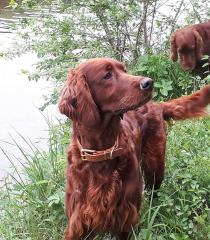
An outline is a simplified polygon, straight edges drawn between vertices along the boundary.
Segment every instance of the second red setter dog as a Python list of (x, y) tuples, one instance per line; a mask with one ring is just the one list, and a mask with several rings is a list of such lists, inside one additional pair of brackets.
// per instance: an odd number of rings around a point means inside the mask
[(201, 60), (204, 55), (210, 55), (210, 21), (204, 23), (192, 25), (176, 31), (172, 34), (171, 39), (171, 58), (173, 61), (177, 61), (179, 55), (181, 67), (185, 70), (193, 70), (196, 72), (203, 72), (202, 64), (203, 66), (204, 62)]
[(144, 183), (143, 176), (148, 187), (158, 188), (164, 178), (166, 133), (164, 120), (175, 119), (179, 120), (205, 115), (205, 108), (210, 101), (210, 86), (205, 87), (196, 93), (163, 103), (155, 103), (151, 101), (152, 96), (153, 82), (150, 78), (130, 75), (126, 72), (125, 65), (115, 60), (107, 58), (100, 59), (92, 59), (78, 65), (75, 69), (70, 71), (62, 91), (59, 106), (61, 112), (73, 120), (73, 132), (72, 141), (68, 150), (68, 160), (65, 202), (65, 209), (68, 219), (68, 224), (64, 236), (65, 240), (93, 239), (97, 233), (111, 233), (121, 240), (126, 240), (132, 228), (138, 221)]

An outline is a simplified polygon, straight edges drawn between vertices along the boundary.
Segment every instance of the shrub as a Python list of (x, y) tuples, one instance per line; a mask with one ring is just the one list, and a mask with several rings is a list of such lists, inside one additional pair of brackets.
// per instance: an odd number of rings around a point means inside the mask
[(157, 55), (147, 55), (141, 56), (138, 60), (137, 64), (131, 68), (131, 72), (136, 75), (147, 76), (155, 80), (156, 99), (163, 100), (180, 97), (179, 96), (188, 94), (198, 89), (204, 85), (208, 81), (209, 83), (209, 78), (203, 79), (198, 76), (194, 76), (188, 72), (181, 69), (179, 64), (171, 61), (167, 55), (163, 54)]

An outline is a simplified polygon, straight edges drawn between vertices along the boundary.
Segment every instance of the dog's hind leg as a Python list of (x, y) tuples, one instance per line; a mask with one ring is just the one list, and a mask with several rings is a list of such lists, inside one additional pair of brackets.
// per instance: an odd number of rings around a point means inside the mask
[(119, 240), (128, 240), (129, 238), (129, 233), (127, 232), (123, 232), (119, 234), (116, 239)]
[(152, 189), (154, 186), (154, 189), (158, 189), (160, 186), (164, 178), (165, 164), (165, 159), (166, 137), (166, 131), (163, 120), (157, 124), (151, 125), (148, 126), (148, 128), (145, 134), (142, 139), (141, 154), (141, 167), (143, 171), (144, 178), (146, 187)]

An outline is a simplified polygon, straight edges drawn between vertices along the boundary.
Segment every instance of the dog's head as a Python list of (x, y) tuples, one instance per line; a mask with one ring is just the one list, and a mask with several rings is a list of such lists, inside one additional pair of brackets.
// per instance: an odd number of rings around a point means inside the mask
[(171, 58), (173, 61), (177, 61), (179, 55), (179, 57), (180, 63), (183, 69), (186, 70), (191, 70), (195, 69), (197, 61), (201, 60), (201, 59), (203, 55), (203, 41), (198, 31), (193, 28), (184, 28), (186, 29), (181, 29), (172, 34), (171, 39)]
[(69, 72), (66, 82), (62, 90), (59, 105), (60, 111), (74, 121), (79, 121), (83, 124), (90, 127), (100, 124), (101, 116), (107, 113), (115, 115), (121, 115), (126, 112), (142, 105), (151, 99), (152, 95), (153, 82), (150, 78), (130, 75), (126, 72), (126, 68), (121, 62), (108, 58), (97, 58), (88, 60), (85, 62), (80, 64), (74, 69)]

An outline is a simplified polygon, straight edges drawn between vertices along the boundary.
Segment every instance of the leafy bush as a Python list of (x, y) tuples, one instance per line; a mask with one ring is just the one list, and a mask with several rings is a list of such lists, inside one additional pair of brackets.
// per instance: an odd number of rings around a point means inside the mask
[(198, 76), (194, 76), (188, 72), (182, 70), (179, 64), (171, 61), (167, 55), (163, 54), (157, 55), (145, 55), (139, 58), (137, 64), (133, 67), (131, 67), (131, 72), (136, 75), (147, 76), (155, 80), (156, 99), (160, 100), (164, 100), (179, 97), (179, 96), (188, 94), (198, 89), (209, 81), (209, 78), (205, 79), (202, 79)]
[[(150, 55), (139, 57), (146, 53), (158, 53), (169, 48), (169, 35), (178, 27), (179, 22), (175, 16), (179, 16), (183, 14), (188, 21), (192, 20), (191, 9), (182, 9), (183, 0), (180, 6), (175, 2), (167, 6), (170, 11), (163, 15), (161, 11), (165, 10), (165, 5), (162, 0), (142, 1), (129, 1), (126, 5), (124, 0), (113, 1), (109, 0), (97, 1), (84, 1), (48, 0), (40, 1), (31, 0), (17, 1), (13, 0), (9, 2), (12, 7), (17, 9), (27, 7), (38, 10), (33, 14), (21, 19), (21, 23), (16, 24), (17, 31), (20, 36), (13, 48), (10, 47), (8, 51), (13, 57), (29, 51), (35, 52), (38, 56), (38, 60), (35, 66), (36, 70), (32, 73), (24, 71), (28, 76), (30, 80), (38, 80), (43, 78), (52, 81), (56, 87), (53, 90), (46, 98), (46, 103), (43, 107), (56, 102), (58, 97), (58, 89), (66, 76), (68, 68), (73, 67), (83, 59), (108, 56), (116, 58), (127, 63), (135, 63), (139, 59), (135, 69), (135, 73), (144, 74), (153, 77), (156, 81), (157, 95), (160, 100), (183, 94), (188, 93), (200, 86), (200, 80), (196, 78), (191, 78), (189, 74), (181, 70), (178, 64), (172, 64), (165, 55)], [(207, 0), (196, 6), (196, 16), (208, 8)], [(192, 84), (188, 84), (189, 79)], [(174, 93), (171, 89), (176, 89)]]

